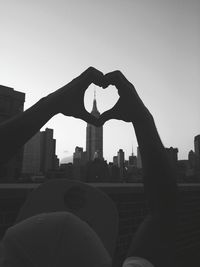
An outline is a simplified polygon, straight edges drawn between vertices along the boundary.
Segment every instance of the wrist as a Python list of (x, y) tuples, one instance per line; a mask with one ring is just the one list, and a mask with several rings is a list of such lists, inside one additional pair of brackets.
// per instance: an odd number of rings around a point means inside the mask
[(152, 115), (148, 110), (148, 109), (145, 108), (145, 110), (143, 110), (138, 118), (131, 121), (134, 127), (135, 126), (143, 126), (151, 124), (152, 126), (152, 122), (154, 125), (154, 119)]
[(48, 118), (49, 119), (55, 115), (59, 113), (56, 109), (56, 105), (54, 103), (54, 99), (50, 96), (52, 95), (48, 95), (48, 96), (41, 98), (39, 102), (38, 102), (40, 105), (43, 111), (43, 114), (47, 114), (46, 115)]
[(52, 117), (60, 113), (59, 106), (57, 98), (56, 98), (54, 93), (50, 94), (43, 98), (43, 102), (46, 110), (51, 117)]

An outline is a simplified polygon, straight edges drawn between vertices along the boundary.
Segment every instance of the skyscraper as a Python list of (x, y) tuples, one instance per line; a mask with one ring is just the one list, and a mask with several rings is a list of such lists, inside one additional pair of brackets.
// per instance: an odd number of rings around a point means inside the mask
[(135, 166), (136, 168), (137, 164), (137, 157), (132, 154), (133, 155), (129, 156), (129, 159), (128, 164), (132, 166)]
[(195, 165), (196, 171), (198, 171), (199, 173), (200, 169), (200, 135), (196, 135), (198, 136), (195, 136), (194, 141), (194, 149), (196, 160)]
[(73, 178), (77, 180), (82, 180), (84, 177), (84, 173), (85, 167), (87, 160), (87, 154), (85, 150), (84, 152), (82, 147), (80, 147), (76, 146), (75, 151), (73, 154)]
[(120, 148), (117, 154), (118, 164), (118, 166), (120, 170), (120, 177), (123, 178), (124, 176), (125, 161), (125, 158), (124, 151), (121, 149)]
[[(100, 159), (103, 159), (103, 126), (99, 127), (95, 127), (94, 125), (88, 124), (87, 123), (86, 134), (86, 147), (87, 157), (89, 161), (93, 160), (95, 156), (97, 154)], [(99, 110), (98, 112), (97, 105), (96, 97), (94, 94), (93, 107), (91, 113), (94, 117), (98, 118), (100, 115)], [(96, 151), (96, 154), (95, 153)]]
[[(0, 85), (0, 122), (2, 122), (11, 118), (15, 116), (24, 110), (25, 93), (20, 92), (16, 91), (12, 88)], [(11, 181), (15, 181), (19, 178), (21, 174), (23, 155), (23, 148), (16, 153), (17, 154), (5, 164), (1, 164), (0, 167), (0, 179), (2, 180)], [(13, 138), (16, 138), (15, 133), (13, 133)]]
[(24, 151), (23, 166), (22, 171), (25, 175), (26, 174), (38, 175), (40, 172), (41, 153), (40, 140), (41, 132), (37, 132), (25, 145), (24, 147)]
[(200, 135), (196, 135), (198, 136), (195, 136), (194, 141), (194, 147), (195, 153), (197, 157), (200, 157)]
[(81, 147), (76, 146), (75, 151), (73, 154), (73, 164), (76, 165), (82, 165), (86, 164), (86, 152), (82, 150), (84, 149)]
[(56, 140), (54, 139), (53, 138), (53, 129), (46, 128), (45, 131), (41, 132), (40, 142), (41, 148), (41, 165), (40, 165), (42, 174), (43, 173), (45, 173), (50, 170), (54, 169), (55, 157), (56, 144)]
[(113, 156), (113, 164), (116, 166), (118, 166), (118, 156)]
[(125, 159), (124, 152), (122, 149), (119, 149), (117, 156), (118, 158), (118, 167), (123, 168), (124, 166)]
[(171, 147), (169, 148), (165, 148), (166, 153), (169, 161), (172, 167), (176, 170), (178, 163), (178, 149), (176, 148)]
[(142, 163), (140, 151), (139, 147), (137, 147), (137, 168), (141, 169), (142, 167)]
[(56, 169), (57, 157), (55, 154), (56, 146), (56, 141), (53, 137), (53, 129), (50, 129), (46, 128), (45, 131), (39, 132), (32, 137), (25, 145), (24, 153), (23, 168), (23, 173), (26, 174), (30, 174), (34, 175), (41, 174), (46, 174), (48, 171)]

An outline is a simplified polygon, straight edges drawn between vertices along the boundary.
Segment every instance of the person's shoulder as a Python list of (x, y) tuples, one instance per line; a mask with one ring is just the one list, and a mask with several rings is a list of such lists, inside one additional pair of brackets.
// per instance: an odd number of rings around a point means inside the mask
[(154, 265), (147, 260), (143, 258), (139, 257), (129, 257), (125, 259), (123, 263), (122, 267), (154, 267)]

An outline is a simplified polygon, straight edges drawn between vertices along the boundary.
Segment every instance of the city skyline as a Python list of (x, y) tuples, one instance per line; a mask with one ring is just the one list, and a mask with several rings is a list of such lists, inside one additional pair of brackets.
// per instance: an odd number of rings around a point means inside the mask
[[(200, 55), (199, 51), (200, 41), (199, 27), (200, 23), (200, 2), (195, 0), (187, 1), (183, 0), (167, 1), (148, 0), (138, 1), (106, 1), (66, 1), (58, 0), (26, 1), (22, 0), (16, 1), (9, 0), (0, 2), (0, 26), (1, 32), (0, 57), (0, 84), (11, 87), (18, 91), (26, 93), (25, 110), (45, 96), (66, 84), (76, 77), (90, 66), (94, 66), (104, 73), (120, 69), (135, 87), (142, 100), (153, 115), (162, 141), (165, 147), (177, 147), (179, 151), (179, 159), (186, 159), (189, 151), (194, 150), (193, 137), (200, 133), (200, 115), (199, 104), (200, 92), (199, 88), (200, 80), (199, 72), (200, 68)], [(85, 148), (86, 129), (86, 122), (59, 114), (50, 120), (41, 130), (48, 128), (54, 129), (54, 136), (57, 141), (57, 148), (56, 153), (60, 159), (72, 155), (76, 146)], [(135, 155), (137, 150), (137, 143), (132, 124), (120, 121), (112, 120), (104, 124), (104, 158), (110, 162), (113, 156), (121, 147), (125, 152), (126, 159), (130, 155), (133, 147)], [(106, 90), (96, 87), (98, 106), (100, 113), (110, 108), (118, 99), (117, 90), (110, 86)], [(91, 113), (94, 87), (92, 84), (85, 94), (85, 107)]]
[[(87, 154), (87, 160), (92, 161), (96, 157), (105, 160), (103, 156), (103, 127), (96, 127), (87, 123), (86, 130), (86, 141), (85, 139), (86, 146), (86, 150), (82, 147), (76, 146), (74, 151), (71, 157), (61, 159), (57, 158), (60, 164), (67, 163), (73, 163), (74, 153), (76, 154), (76, 150), (79, 149), (83, 152)], [(20, 95), (20, 97), (18, 96), (20, 102), (13, 105), (18, 112), (22, 112), (23, 108), (21, 105), (21, 100), (24, 104), (25, 98), (25, 93), (16, 91), (12, 88), (0, 85), (1, 93), (6, 96), (7, 95)], [(27, 146), (30, 142), (30, 149), (35, 151), (32, 153), (41, 153), (37, 152), (37, 148), (38, 144), (36, 144), (39, 139), (41, 134), (45, 133), (39, 130), (24, 146), (24, 155), (25, 157)], [(184, 160), (189, 160), (189, 155), (191, 152), (196, 154), (199, 158), (200, 151), (199, 146), (200, 148), (200, 133), (194, 137), (193, 149), (188, 150), (187, 159)], [(132, 148), (132, 153), (125, 157), (125, 154), (123, 148), (119, 148), (118, 155), (120, 151), (122, 151), (124, 160), (125, 161), (132, 156), (136, 156), (137, 160), (141, 162), (141, 158), (139, 150), (139, 147), (137, 147), (137, 155), (133, 151), (133, 146)], [(92, 111), (90, 112), (93, 116), (98, 117), (100, 116), (100, 112), (98, 110), (97, 106), (96, 93), (95, 89), (94, 95)], [(1, 101), (1, 108), (2, 114), (1, 112), (2, 119), (6, 119), (4, 117), (9, 115), (8, 111), (9, 107), (8, 103)], [(178, 155), (179, 149), (176, 147), (169, 146), (171, 147), (164, 147), (169, 151), (174, 151), (178, 160), (179, 160)], [(53, 138), (54, 129), (50, 129), (46, 128), (44, 132), (49, 131), (51, 138)], [(111, 156), (113, 160), (107, 161), (115, 163), (116, 154)], [(54, 154), (56, 150), (56, 139), (52, 139), (54, 140)], [(36, 161), (36, 166), (38, 163), (37, 155), (35, 159)], [(29, 159), (28, 163), (29, 165), (31, 161)], [(33, 159), (34, 157), (32, 154), (31, 158)], [(38, 168), (39, 164), (36, 168), (37, 170)], [(31, 166), (27, 167), (31, 169)], [(56, 158), (58, 156), (55, 154)], [(35, 168), (34, 164), (33, 169)], [(22, 99), (19, 98), (22, 97)]]

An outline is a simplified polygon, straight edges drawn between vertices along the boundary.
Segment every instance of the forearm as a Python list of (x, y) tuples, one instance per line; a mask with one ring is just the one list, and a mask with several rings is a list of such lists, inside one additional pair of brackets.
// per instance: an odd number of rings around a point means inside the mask
[(139, 123), (134, 124), (135, 131), (140, 150), (141, 155), (144, 178), (144, 184), (145, 194), (151, 210), (159, 214), (163, 213), (167, 215), (167, 212), (172, 213), (175, 208), (176, 192), (176, 182), (175, 175), (168, 160), (167, 155), (156, 128), (153, 117), (148, 115), (141, 124)]
[(44, 124), (55, 114), (52, 107), (48, 96), (43, 98), (30, 108), (16, 116), (4, 122), (0, 126), (0, 145), (1, 149), (0, 158), (0, 164), (4, 163), (10, 159), (33, 135), (37, 133)]
[(156, 266), (175, 266), (175, 240), (176, 218), (176, 182), (174, 174), (168, 160), (165, 149), (160, 139), (152, 116), (147, 116), (141, 124), (140, 123), (134, 124), (136, 135), (140, 150), (144, 176), (144, 183), (145, 195), (150, 209), (150, 213), (141, 224), (135, 234), (128, 250), (127, 257), (134, 256), (139, 256), (148, 260)]

